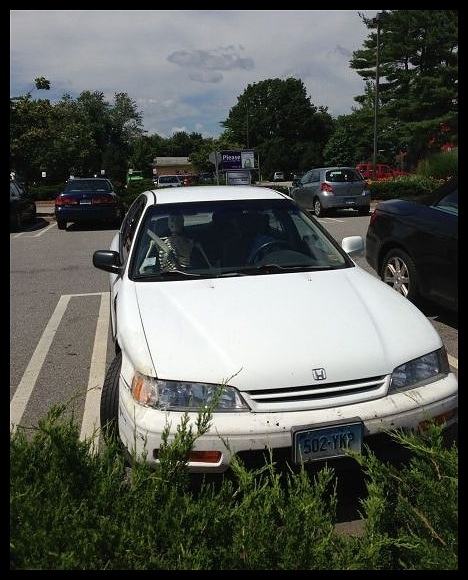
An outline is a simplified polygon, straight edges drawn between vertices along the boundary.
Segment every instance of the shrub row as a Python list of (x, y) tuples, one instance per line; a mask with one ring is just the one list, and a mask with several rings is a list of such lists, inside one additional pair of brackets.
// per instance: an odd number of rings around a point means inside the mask
[(29, 193), (35, 201), (52, 200), (56, 198), (58, 194), (62, 192), (64, 187), (64, 182), (57, 184), (30, 186)]
[[(337, 500), (335, 475), (331, 468), (324, 468), (313, 477), (305, 468), (281, 474), (271, 461), (257, 470), (249, 470), (238, 460), (234, 462), (231, 477), (225, 477), (216, 484), (205, 482), (196, 489), (187, 477), (184, 458), (198, 435), (185, 419), (179, 426), (174, 440), (169, 444), (167, 430), (160, 453), (161, 467), (155, 470), (134, 459), (131, 469), (126, 466), (116, 443), (109, 443), (98, 456), (89, 453), (89, 443), (79, 441), (79, 428), (70, 418), (64, 419), (63, 407), (53, 409), (30, 438), (20, 429), (10, 438), (10, 568), (15, 569), (352, 569), (452, 569), (457, 568), (457, 448), (444, 446), (440, 427), (430, 426), (425, 435), (395, 435), (397, 439), (412, 451), (412, 460), (399, 469), (381, 462), (370, 452), (357, 457), (366, 476), (368, 496), (362, 503), (362, 513), (366, 520), (364, 534), (360, 537), (338, 534), (335, 529)], [(209, 426), (209, 415), (199, 421), (201, 433)]]
[(420, 197), (428, 194), (441, 185), (442, 181), (429, 177), (425, 177), (417, 175), (412, 175), (408, 176), (403, 176), (387, 181), (379, 181), (369, 182), (371, 195), (371, 199), (378, 199), (382, 200), (391, 199), (411, 199)]
[(419, 162), (416, 172), (423, 177), (431, 177), (437, 179), (449, 179), (447, 178), (458, 176), (458, 147), (450, 151), (437, 153)]

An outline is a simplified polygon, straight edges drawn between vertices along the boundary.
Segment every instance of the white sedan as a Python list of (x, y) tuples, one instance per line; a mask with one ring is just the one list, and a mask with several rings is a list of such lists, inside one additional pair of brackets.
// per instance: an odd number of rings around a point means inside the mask
[(284, 194), (265, 188), (226, 186), (147, 191), (139, 196), (129, 210), (109, 249), (95, 252), (93, 265), (110, 273), (112, 331), (117, 353), (106, 379), (101, 398), (101, 423), (115, 426), (126, 449), (145, 454), (148, 462), (157, 462), (162, 433), (169, 421), (172, 434), (185, 411), (194, 422), (199, 409), (213, 399), (223, 385), (209, 432), (198, 439), (187, 464), (192, 471), (221, 472), (228, 468), (232, 454), (266, 449), (290, 449), (292, 462), (311, 461), (343, 456), (349, 448), (359, 451), (365, 438), (395, 427), (415, 428), (432, 417), (449, 425), (457, 421), (457, 380), (449, 368), (446, 352), (440, 337), (422, 313), (392, 289), (360, 268), (349, 256), (364, 252), (361, 237), (344, 238), (341, 248), (325, 229)]

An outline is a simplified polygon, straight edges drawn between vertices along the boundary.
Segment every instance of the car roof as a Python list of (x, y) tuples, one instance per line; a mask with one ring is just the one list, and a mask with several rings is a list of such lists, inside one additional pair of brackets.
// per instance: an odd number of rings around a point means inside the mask
[(291, 199), (279, 192), (269, 188), (250, 186), (187, 186), (189, 187), (166, 189), (157, 189), (145, 192), (148, 199), (148, 204), (162, 204), (205, 201), (217, 201), (257, 199)]

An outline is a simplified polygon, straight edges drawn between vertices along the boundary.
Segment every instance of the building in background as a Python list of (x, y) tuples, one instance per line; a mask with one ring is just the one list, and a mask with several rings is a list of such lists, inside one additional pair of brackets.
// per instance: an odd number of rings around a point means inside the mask
[(155, 157), (153, 161), (153, 174), (158, 176), (163, 175), (183, 175), (196, 173), (193, 165), (189, 161), (189, 157)]

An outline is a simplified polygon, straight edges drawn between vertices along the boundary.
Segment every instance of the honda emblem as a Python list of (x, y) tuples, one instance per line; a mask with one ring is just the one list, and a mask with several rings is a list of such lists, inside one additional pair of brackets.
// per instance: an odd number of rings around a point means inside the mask
[(326, 372), (324, 368), (318, 368), (312, 370), (313, 376), (315, 380), (325, 380), (326, 378)]

